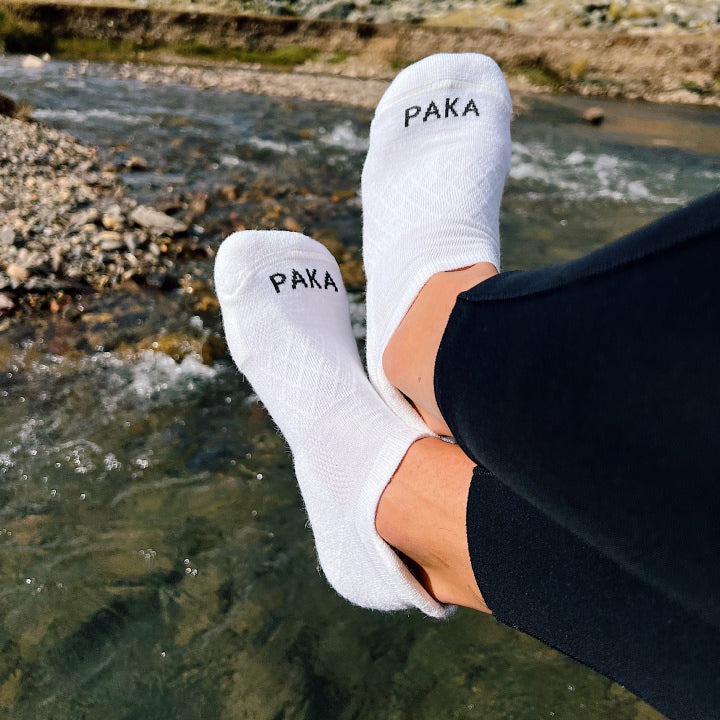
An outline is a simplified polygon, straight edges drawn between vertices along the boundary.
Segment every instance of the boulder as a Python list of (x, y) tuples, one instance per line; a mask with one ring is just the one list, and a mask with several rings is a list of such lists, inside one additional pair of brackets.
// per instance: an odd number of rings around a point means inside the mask
[(0, 94), (0, 115), (2, 115), (13, 118), (17, 116), (19, 109), (19, 105), (15, 101), (8, 97), (4, 95)]
[(27, 55), (23, 60), (22, 67), (26, 69), (41, 69), (45, 66), (45, 61), (40, 57), (33, 55)]
[(603, 109), (598, 107), (589, 107), (583, 112), (582, 117), (583, 121), (590, 124), (595, 126), (599, 126), (603, 122), (605, 118), (605, 114)]
[(131, 212), (130, 219), (137, 225), (158, 233), (170, 233), (168, 234), (181, 233), (187, 231), (187, 225), (170, 216), (151, 207), (139, 205)]

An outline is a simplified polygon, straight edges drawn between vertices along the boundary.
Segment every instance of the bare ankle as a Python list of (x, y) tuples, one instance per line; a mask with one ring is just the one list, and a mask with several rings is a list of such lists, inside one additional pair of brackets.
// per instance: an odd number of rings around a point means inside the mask
[(414, 332), (416, 323), (407, 319), (413, 308), (397, 328), (383, 354), (383, 369), (390, 383), (402, 392), (408, 401), (414, 408), (431, 431), (440, 435), (449, 435), (450, 433), (438, 409), (434, 412), (429, 407), (434, 401), (434, 394), (429, 394), (429, 385), (432, 381), (432, 370), (418, 341), (422, 336)]
[(451, 434), (437, 405), (434, 390), (434, 370), (437, 351), (458, 294), (498, 273), (491, 263), (479, 263), (470, 267), (436, 274), (431, 277), (422, 289), (387, 344), (383, 357), (383, 369), (389, 381), (405, 395), (431, 430), (437, 434), (444, 435)]
[(422, 438), (412, 445), (384, 491), (378, 504), (375, 522), (378, 534), (395, 549), (416, 578), (433, 597), (443, 603), (464, 605), (485, 612), (490, 612), (475, 581), (469, 554), (465, 521), (467, 500), (474, 464), (458, 447), (433, 438)]

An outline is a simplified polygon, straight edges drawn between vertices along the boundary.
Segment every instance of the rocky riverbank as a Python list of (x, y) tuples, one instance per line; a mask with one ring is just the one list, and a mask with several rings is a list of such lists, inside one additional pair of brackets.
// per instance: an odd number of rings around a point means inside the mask
[(658, 31), (668, 33), (716, 30), (720, 21), (720, 4), (704, 0), (686, 0), (679, 2), (668, 0), (200, 0), (83, 0), (66, 2), (71, 5), (123, 6), (146, 10), (168, 10), (232, 15), (240, 13), (258, 16), (380, 24), (405, 23), (463, 27), (478, 26), (492, 29), (550, 33), (581, 28), (636, 33)]
[[(237, 3), (181, 12), (95, 5), (29, 4), (15, 7), (22, 22), (53, 38), (85, 37), (110, 48), (133, 48), (135, 63), (123, 64), (119, 74), (149, 83), (183, 83), (196, 87), (338, 102), (372, 109), (400, 66), (433, 52), (482, 51), (494, 57), (505, 71), (519, 109), (525, 92), (545, 91), (711, 105), (720, 105), (720, 35), (717, 31), (717, 12), (706, 3), (670, 4), (620, 2), (578, 5), (569, 1), (502, 0), (423, 4), (426, 0), (355, 3), (346, 17), (360, 23), (327, 20), (326, 3), (296, 0), (290, 9), (307, 20), (279, 17), (275, 0), (257, 6), (266, 16), (255, 17), (217, 12), (250, 8)], [(117, 171), (148, 170), (142, 157), (133, 157), (131, 149), (114, 159), (106, 148), (102, 161), (96, 151), (59, 132), (4, 115), (29, 115), (29, 109), (9, 105), (0, 107), (0, 315), (6, 316), (41, 308), (73, 315), (73, 297), (85, 291), (116, 287), (124, 283), (168, 289), (181, 287), (185, 272), (179, 268), (187, 258), (211, 258), (220, 236), (240, 226), (234, 220), (208, 230), (207, 208), (243, 202), (243, 216), (248, 225), (294, 229), (307, 226), (308, 205), (282, 204), (283, 189), (261, 185), (218, 188), (214, 194), (192, 197), (176, 196), (157, 207), (140, 206), (126, 195)], [(187, 48), (191, 38), (196, 49), (249, 52), (260, 61), (252, 63), (194, 57), (178, 62), (177, 48)], [(360, 258), (332, 238), (326, 238), (343, 266), (350, 287), (363, 286)], [(397, 19), (400, 7), (412, 8), (410, 19), (418, 23), (378, 24), (370, 20)], [(270, 70), (261, 62), (280, 57), (292, 65)], [(318, 199), (317, 213), (326, 213), (336, 201), (331, 197)]]
[[(126, 281), (167, 289), (180, 287), (175, 268), (177, 261), (187, 256), (208, 255), (212, 252), (192, 228), (192, 208), (171, 216), (160, 209), (140, 205), (126, 197), (114, 164), (100, 164), (96, 150), (80, 143), (65, 133), (37, 124), (0, 116), (0, 275), (0, 315), (46, 308), (70, 314), (78, 312), (71, 299), (79, 293), (113, 287)], [(139, 156), (127, 161), (142, 168), (144, 161)]]
[[(316, 3), (302, 11), (307, 17), (255, 16), (190, 8), (173, 10), (102, 5), (20, 4), (9, 6), (14, 23), (35, 43), (45, 42), (51, 55), (68, 59), (112, 60), (177, 67), (191, 64), (202, 67), (205, 74), (271, 67), (290, 76), (270, 83), (281, 87), (280, 94), (317, 97), (331, 82), (311, 76), (390, 80), (400, 68), (429, 54), (439, 52), (480, 52), (493, 56), (516, 88), (675, 103), (720, 105), (720, 33), (716, 10), (707, 3), (644, 5), (623, 2), (576, 4), (567, 0), (543, 3), (530, 0), (489, 1), (457, 6), (454, 12), (417, 22), (387, 23), (312, 18)], [(259, 77), (247, 83), (266, 93), (267, 78)], [(345, 100), (353, 103), (358, 88), (347, 89)], [(6, 30), (6, 47), (10, 48), (10, 30)], [(392, 2), (386, 6), (398, 8), (401, 4)], [(22, 47), (15, 37), (12, 47)]]
[[(35, 123), (0, 115), (0, 329), (7, 329), (13, 320), (49, 311), (71, 321), (77, 319), (89, 304), (88, 297), (98, 292), (114, 289), (136, 295), (145, 291), (180, 292), (185, 309), (192, 314), (217, 315), (217, 302), (210, 286), (208, 266), (221, 239), (232, 231), (252, 227), (278, 228), (298, 231), (318, 226), (317, 217), (329, 218), (356, 200), (354, 190), (331, 189), (326, 196), (308, 196), (310, 191), (261, 178), (248, 178), (200, 191), (161, 193), (151, 207), (132, 198), (121, 178), (137, 172), (162, 176), (162, 171), (149, 169), (147, 160), (125, 146), (100, 150), (79, 142), (66, 133)], [(359, 249), (346, 247), (333, 232), (321, 225), (313, 234), (332, 251), (340, 265), (347, 288), (356, 291), (363, 289), (364, 279)], [(7, 108), (13, 109), (12, 103), (5, 98)]]

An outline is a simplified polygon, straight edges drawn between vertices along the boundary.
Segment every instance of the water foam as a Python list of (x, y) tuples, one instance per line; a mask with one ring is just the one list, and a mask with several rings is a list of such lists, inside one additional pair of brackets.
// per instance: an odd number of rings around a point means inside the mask
[(33, 116), (37, 119), (49, 121), (56, 120), (63, 120), (80, 123), (90, 120), (100, 120), (114, 122), (119, 122), (130, 125), (140, 125), (152, 123), (153, 119), (147, 115), (122, 113), (107, 109), (89, 109), (80, 111), (75, 109), (61, 110), (57, 110), (42, 108), (33, 112)]
[(646, 167), (643, 163), (605, 153), (594, 153), (578, 147), (569, 152), (557, 150), (546, 143), (535, 141), (525, 143), (514, 141), (512, 148), (512, 163), (510, 178), (526, 187), (526, 191), (535, 199), (545, 199), (557, 197), (573, 201), (589, 201), (607, 199), (619, 202), (645, 202), (658, 205), (681, 205), (688, 201), (687, 197), (673, 187), (674, 176), (670, 173), (654, 173), (650, 181)]
[(272, 152), (283, 155), (296, 155), (296, 149), (287, 143), (261, 138), (256, 136), (252, 136), (247, 140), (247, 144), (261, 150), (269, 150)]
[(356, 133), (350, 119), (335, 125), (331, 130), (320, 128), (320, 142), (326, 146), (337, 147), (355, 152), (366, 152), (369, 144), (369, 138), (366, 136), (361, 136)]
[(210, 379), (216, 376), (219, 370), (205, 365), (195, 355), (187, 355), (179, 364), (167, 355), (149, 350), (141, 353), (130, 369), (131, 376), (128, 388), (139, 397), (151, 398), (158, 393), (180, 390), (187, 391), (192, 391), (196, 389), (195, 383), (200, 380)]

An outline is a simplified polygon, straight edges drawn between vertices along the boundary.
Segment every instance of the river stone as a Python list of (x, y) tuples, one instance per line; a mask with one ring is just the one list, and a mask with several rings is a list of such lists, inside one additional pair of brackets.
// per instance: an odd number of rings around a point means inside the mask
[(321, 19), (344, 20), (349, 16), (356, 7), (355, 2), (337, 2), (321, 12), (318, 17)]
[(228, 351), (227, 345), (223, 337), (211, 332), (204, 340), (201, 349), (201, 356), (203, 364), (210, 366), (214, 364), (217, 360), (225, 356)]
[(36, 250), (30, 251), (25, 247), (18, 252), (18, 255), (16, 261), (18, 265), (31, 271), (40, 269), (47, 265), (47, 253)]
[(70, 224), (73, 226), (83, 226), (95, 224), (99, 220), (100, 216), (98, 209), (94, 207), (90, 207), (73, 214), (70, 219)]
[(54, 246), (50, 251), (51, 264), (53, 273), (57, 274), (61, 272), (63, 265), (64, 261), (63, 256), (61, 249), (56, 246)]
[(286, 230), (293, 232), (301, 233), (303, 228), (297, 220), (291, 217), (289, 217), (284, 220), (283, 225)]
[(30, 274), (28, 269), (15, 263), (10, 263), (6, 268), (5, 272), (10, 279), (18, 283), (24, 282), (28, 279)]
[(10, 296), (4, 293), (0, 293), (0, 313), (5, 312), (9, 312), (15, 307), (15, 303)]
[(510, 22), (506, 18), (499, 17), (491, 19), (488, 23), (488, 27), (494, 30), (509, 31), (512, 27)]
[(583, 120), (588, 123), (595, 126), (599, 126), (603, 122), (605, 118), (605, 114), (603, 109), (598, 107), (589, 107), (583, 112), (582, 117)]
[(102, 250), (107, 251), (119, 250), (125, 248), (123, 237), (119, 232), (112, 230), (105, 230), (107, 231), (102, 231), (95, 236), (95, 243), (99, 245)]
[(32, 55), (27, 55), (24, 59), (22, 63), (22, 67), (26, 69), (39, 69), (43, 68), (45, 63), (42, 58)]
[(144, 171), (148, 169), (149, 165), (148, 161), (144, 157), (135, 155), (135, 156), (130, 157), (126, 164), (127, 168), (132, 171)]
[(15, 236), (14, 230), (10, 227), (6, 226), (0, 229), (0, 246), (4, 246), (13, 245)]
[(121, 229), (123, 224), (123, 220), (121, 217), (114, 215), (104, 215), (102, 219), (102, 224), (105, 229), (111, 231), (117, 231)]
[(107, 230), (115, 231), (120, 229), (123, 224), (122, 211), (118, 205), (113, 205), (102, 215), (102, 225)]
[(4, 115), (10, 117), (16, 117), (19, 112), (19, 105), (15, 101), (8, 97), (0, 93), (0, 115)]
[(179, 233), (187, 231), (187, 225), (166, 214), (147, 206), (139, 205), (131, 212), (130, 219), (139, 226), (147, 228), (157, 232)]
[[(137, 249), (139, 243), (138, 242), (137, 235), (134, 233), (126, 232), (123, 237), (124, 243), (128, 250), (132, 253)], [(128, 259), (132, 258), (132, 261), (137, 262), (134, 255), (129, 255)]]

